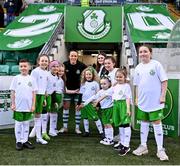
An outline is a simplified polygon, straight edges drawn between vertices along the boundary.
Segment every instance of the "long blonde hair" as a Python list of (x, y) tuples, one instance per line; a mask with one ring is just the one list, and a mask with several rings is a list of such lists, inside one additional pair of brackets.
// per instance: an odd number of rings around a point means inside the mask
[(96, 71), (93, 67), (90, 66), (88, 67), (82, 71), (81, 78), (81, 84), (84, 84), (86, 82), (85, 73), (88, 71), (90, 71), (92, 74), (93, 75), (92, 80), (98, 82), (99, 84), (100, 79)]

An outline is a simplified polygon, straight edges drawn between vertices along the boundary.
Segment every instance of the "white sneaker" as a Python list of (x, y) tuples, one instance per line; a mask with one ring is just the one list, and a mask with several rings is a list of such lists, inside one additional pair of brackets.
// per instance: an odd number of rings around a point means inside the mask
[(53, 137), (57, 136), (57, 132), (55, 131), (49, 131), (49, 135)]
[(47, 144), (48, 144), (48, 142), (41, 138), (40, 139), (36, 139), (36, 142), (44, 145)]
[(59, 133), (63, 133), (68, 132), (68, 129), (63, 127), (64, 128), (62, 128), (57, 132)]
[(148, 150), (146, 146), (140, 145), (137, 149), (132, 152), (134, 155), (140, 156), (148, 153)]
[(82, 132), (81, 133), (80, 129), (76, 128), (75, 131), (76, 134), (81, 134)]
[(102, 144), (105, 145), (113, 145), (114, 143), (114, 141), (107, 138), (105, 138), (99, 142)]
[(36, 130), (34, 126), (29, 135), (30, 138), (32, 138), (36, 136)]
[(157, 157), (162, 161), (164, 161), (169, 160), (169, 159), (166, 153), (165, 154), (165, 149), (163, 148), (157, 152)]

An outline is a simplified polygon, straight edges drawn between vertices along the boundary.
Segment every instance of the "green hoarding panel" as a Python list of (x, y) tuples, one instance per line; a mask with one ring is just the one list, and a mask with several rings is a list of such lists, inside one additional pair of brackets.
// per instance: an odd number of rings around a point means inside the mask
[(29, 5), (29, 6), (20, 16), (16, 18), (16, 20), (9, 24), (6, 29), (3, 30), (0, 34), (0, 50), (22, 50), (29, 49), (41, 46), (42, 45), (48, 41), (55, 29), (57, 25), (61, 20), (63, 18), (64, 6), (65, 5), (49, 4), (35, 4), (33, 5)]
[(66, 6), (65, 17), (65, 41), (68, 42), (87, 42), (108, 43), (120, 43), (122, 40), (122, 8), (121, 6), (113, 7), (84, 7)]
[(125, 16), (125, 17), (127, 21), (130, 33), (131, 38), (134, 43), (151, 42), (156, 43), (154, 42), (162, 43), (167, 42), (174, 24), (175, 24), (168, 11), (165, 5), (157, 4), (151, 5), (153, 4), (144, 4), (146, 5), (140, 4), (126, 4), (124, 8)]
[[(178, 136), (179, 124), (178, 126), (179, 116), (179, 111), (178, 113), (179, 107), (179, 93), (178, 95), (179, 89), (179, 80), (177, 79), (169, 79), (168, 82), (168, 89), (166, 95), (166, 101), (164, 111), (164, 117), (162, 121), (163, 125), (163, 129), (164, 135), (170, 136), (172, 137), (176, 137)], [(134, 124), (134, 128), (139, 130), (140, 128), (140, 122), (141, 121), (137, 120), (136, 114), (137, 110), (137, 106), (135, 109)], [(153, 132), (153, 128), (151, 124), (150, 129), (150, 131)]]

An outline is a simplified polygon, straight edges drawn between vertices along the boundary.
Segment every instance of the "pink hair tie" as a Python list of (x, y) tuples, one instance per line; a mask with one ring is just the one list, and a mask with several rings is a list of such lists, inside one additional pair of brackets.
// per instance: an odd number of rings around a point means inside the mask
[(51, 61), (49, 65), (49, 69), (50, 69), (54, 66), (59, 66), (61, 64), (56, 60), (52, 60), (54, 61)]

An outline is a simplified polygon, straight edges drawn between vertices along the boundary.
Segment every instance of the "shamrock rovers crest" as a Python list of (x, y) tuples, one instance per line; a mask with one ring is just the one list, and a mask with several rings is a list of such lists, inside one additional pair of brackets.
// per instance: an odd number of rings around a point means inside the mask
[(85, 37), (92, 40), (95, 40), (103, 38), (106, 34), (107, 35), (111, 28), (110, 22), (105, 22), (105, 15), (106, 15), (104, 11), (100, 10), (86, 10), (83, 14), (84, 18), (83, 22), (79, 22), (78, 25), (78, 29), (81, 34)]

